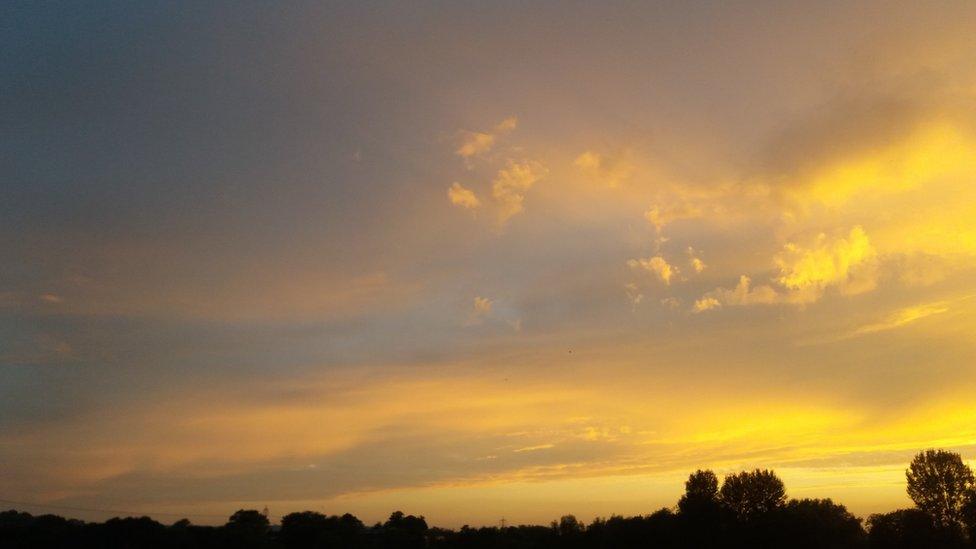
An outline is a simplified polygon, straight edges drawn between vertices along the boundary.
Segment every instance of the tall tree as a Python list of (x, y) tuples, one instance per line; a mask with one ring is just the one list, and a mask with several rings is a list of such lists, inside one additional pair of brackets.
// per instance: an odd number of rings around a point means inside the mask
[(960, 526), (963, 518), (967, 502), (974, 485), (974, 476), (972, 470), (961, 460), (961, 455), (943, 450), (927, 450), (916, 455), (906, 472), (908, 494), (918, 508), (928, 514), (936, 525), (946, 528)]

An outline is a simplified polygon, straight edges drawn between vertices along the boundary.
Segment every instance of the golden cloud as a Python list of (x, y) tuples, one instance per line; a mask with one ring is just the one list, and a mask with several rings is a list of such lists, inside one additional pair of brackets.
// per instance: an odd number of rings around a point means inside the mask
[(473, 191), (467, 188), (463, 187), (460, 183), (454, 182), (448, 190), (448, 197), (452, 204), (468, 209), (476, 209), (482, 204)]
[(494, 127), (492, 131), (488, 132), (484, 132), (462, 131), (460, 135), (461, 139), (460, 143), (455, 153), (463, 158), (467, 159), (484, 154), (490, 151), (494, 145), (498, 136), (511, 131), (517, 127), (517, 117), (513, 116), (505, 119)]
[(492, 195), (499, 207), (499, 223), (504, 225), (510, 218), (524, 211), (524, 203), (525, 195), (532, 186), (548, 174), (548, 169), (539, 162), (531, 161), (509, 161), (506, 167), (499, 171), (492, 183)]
[(635, 170), (635, 166), (624, 158), (614, 158), (592, 151), (586, 151), (575, 158), (574, 165), (587, 176), (600, 182), (611, 188), (616, 187), (631, 176)]
[[(861, 293), (873, 289), (876, 283), (876, 271), (875, 266), (876, 253), (862, 227), (854, 226), (847, 237), (829, 240), (823, 232), (819, 234), (812, 245), (805, 247), (791, 242), (786, 244), (782, 253), (776, 257), (775, 261), (781, 273), (776, 281), (787, 289), (795, 293), (800, 301), (815, 300), (821, 295), (825, 288), (832, 286), (837, 287), (845, 294)], [(800, 298), (803, 293), (806, 297)]]
[(641, 268), (653, 274), (668, 286), (673, 276), (677, 273), (677, 268), (670, 264), (661, 256), (654, 256), (644, 259), (632, 259), (628, 261), (628, 265), (632, 268)]

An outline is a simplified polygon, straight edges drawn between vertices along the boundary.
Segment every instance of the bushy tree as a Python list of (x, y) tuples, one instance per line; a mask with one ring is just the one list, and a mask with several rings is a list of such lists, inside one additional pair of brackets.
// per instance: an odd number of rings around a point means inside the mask
[(851, 514), (843, 505), (835, 504), (831, 499), (793, 499), (776, 511), (772, 521), (775, 525), (777, 545), (794, 549), (839, 548), (851, 548), (860, 546), (865, 540), (865, 534), (860, 519)]
[(965, 514), (966, 507), (973, 489), (974, 477), (969, 467), (964, 464), (959, 454), (941, 450), (927, 450), (916, 455), (906, 472), (908, 494), (919, 509), (929, 515), (936, 526), (951, 529), (961, 528)]
[(871, 515), (867, 520), (869, 545), (873, 549), (904, 549), (933, 548), (946, 545), (940, 538), (942, 533), (936, 526), (929, 515), (919, 509), (905, 509), (887, 513)]
[(229, 519), (225, 526), (225, 531), (229, 545), (241, 547), (260, 547), (267, 544), (266, 535), (270, 526), (268, 518), (257, 510), (246, 510), (242, 509), (235, 512)]
[(328, 521), (326, 516), (320, 513), (312, 511), (305, 511), (287, 514), (281, 520), (281, 528), (278, 535), (279, 540), (287, 549), (313, 547), (320, 545), (328, 527)]
[(268, 518), (263, 514), (256, 510), (247, 510), (241, 509), (232, 514), (227, 523), (226, 527), (234, 529), (245, 530), (263, 534), (268, 530), (270, 524)]
[(280, 543), (289, 549), (310, 548), (322, 549), (331, 548), (338, 548), (347, 549), (362, 546), (364, 542), (364, 524), (354, 516), (348, 513), (342, 516), (329, 516), (313, 511), (304, 511), (289, 514), (284, 516), (281, 521), (281, 528), (277, 536)]
[(710, 470), (699, 470), (691, 474), (685, 484), (686, 493), (679, 498), (678, 507), (682, 514), (698, 514), (702, 512), (710, 512), (717, 507), (718, 501), (719, 486), (717, 476)]
[(428, 526), (423, 516), (405, 515), (400, 511), (395, 511), (381, 527), (383, 547), (402, 549), (419, 548), (426, 546), (426, 535)]
[(781, 506), (786, 502), (786, 496), (784, 484), (772, 471), (757, 469), (751, 472), (743, 472), (726, 476), (719, 493), (722, 507), (738, 520), (743, 521), (748, 521), (767, 514)]

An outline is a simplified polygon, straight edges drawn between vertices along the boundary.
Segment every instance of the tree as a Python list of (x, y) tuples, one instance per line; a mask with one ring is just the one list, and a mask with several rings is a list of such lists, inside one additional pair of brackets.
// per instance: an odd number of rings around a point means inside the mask
[(908, 494), (918, 508), (929, 515), (936, 526), (943, 528), (960, 528), (964, 517), (969, 495), (974, 485), (974, 477), (970, 468), (964, 464), (959, 454), (941, 450), (927, 450), (916, 455), (906, 472)]
[(851, 514), (843, 505), (835, 504), (831, 499), (794, 499), (775, 512), (776, 546), (802, 549), (856, 547), (864, 541), (865, 535), (860, 519)]
[(405, 515), (400, 511), (393, 512), (387, 522), (382, 525), (382, 532), (383, 546), (391, 548), (420, 548), (426, 545), (425, 536), (428, 530), (428, 526), (423, 516)]
[(302, 512), (295, 512), (285, 515), (281, 520), (281, 528), (278, 535), (279, 541), (287, 548), (302, 548), (320, 545), (328, 526), (328, 520), (326, 516), (320, 513), (312, 511), (304, 511)]
[(721, 517), (721, 508), (719, 502), (719, 485), (717, 476), (711, 470), (698, 470), (690, 475), (685, 484), (686, 491), (678, 501), (679, 519), (683, 537), (689, 545), (701, 548), (713, 547), (718, 546)]
[(871, 515), (867, 520), (869, 541), (871, 549), (911, 549), (924, 547), (928, 548), (942, 545), (940, 538), (940, 532), (934, 525), (929, 515), (917, 509), (905, 509), (887, 513)]
[(709, 512), (717, 506), (718, 498), (718, 478), (711, 470), (699, 470), (691, 474), (685, 484), (686, 492), (679, 500), (678, 507), (682, 514), (700, 514), (704, 512)]
[(743, 472), (726, 476), (720, 491), (720, 504), (737, 519), (743, 521), (748, 521), (768, 513), (784, 505), (786, 498), (784, 483), (771, 471), (757, 469), (752, 472)]
[(584, 530), (584, 526), (575, 516), (570, 514), (561, 517), (558, 523), (553, 522), (552, 526), (559, 536), (566, 537), (578, 535)]
[(257, 510), (246, 510), (242, 509), (235, 512), (229, 519), (225, 526), (225, 530), (230, 544), (240, 547), (257, 547), (266, 544), (266, 535), (270, 526), (268, 518)]

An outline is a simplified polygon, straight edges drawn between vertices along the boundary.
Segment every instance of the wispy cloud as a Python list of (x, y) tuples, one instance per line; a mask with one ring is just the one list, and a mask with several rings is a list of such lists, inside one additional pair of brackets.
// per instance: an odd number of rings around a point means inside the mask
[(900, 309), (891, 313), (884, 319), (878, 322), (864, 325), (859, 327), (850, 333), (848, 337), (855, 337), (885, 331), (896, 329), (931, 316), (943, 313), (950, 310), (949, 303), (944, 301), (937, 302), (913, 306)]
[(545, 444), (541, 444), (514, 449), (513, 453), (531, 452), (553, 448), (556, 445), (549, 443)]
[(575, 159), (574, 165), (588, 177), (612, 188), (616, 187), (633, 175), (636, 167), (624, 155), (613, 157), (593, 151), (585, 151)]

